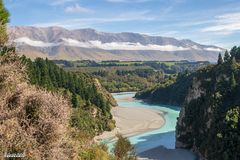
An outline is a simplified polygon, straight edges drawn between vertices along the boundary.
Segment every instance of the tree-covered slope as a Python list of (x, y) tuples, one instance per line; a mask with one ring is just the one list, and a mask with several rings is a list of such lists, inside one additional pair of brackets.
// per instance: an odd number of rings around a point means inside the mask
[(176, 79), (172, 78), (167, 80), (156, 87), (136, 94), (136, 98), (146, 99), (155, 103), (176, 104), (182, 107), (178, 120), (176, 130), (176, 147), (190, 149), (199, 155), (201, 159), (208, 160), (240, 160), (240, 80), (240, 47), (233, 47), (230, 52), (230, 54), (226, 51), (223, 59), (221, 55), (219, 56), (217, 65), (210, 65), (190, 74), (185, 74), (179, 75)]
[[(23, 56), (21, 59), (22, 63), (26, 64), (27, 68), (28, 77), (31, 84), (41, 87), (53, 92), (58, 92), (63, 95), (71, 101), (72, 106), (76, 112), (74, 112), (74, 125), (79, 125), (90, 132), (90, 133), (94, 135), (102, 132), (105, 130), (110, 130), (114, 127), (114, 123), (112, 120), (112, 116), (110, 110), (112, 106), (116, 105), (115, 101), (112, 97), (101, 85), (97, 80), (87, 74), (81, 73), (76, 74), (71, 72), (68, 72), (53, 63), (53, 62), (46, 59), (37, 58), (35, 61), (32, 61)], [(84, 120), (80, 120), (82, 116), (90, 122), (84, 122)], [(93, 115), (84, 117), (83, 115)], [(82, 122), (81, 126), (79, 120)], [(85, 124), (85, 126), (82, 125)]]
[(168, 104), (175, 105), (179, 105), (183, 104), (184, 101), (188, 91), (189, 86), (190, 88), (190, 83), (192, 80), (194, 73), (190, 73), (192, 74), (185, 72), (187, 73), (179, 73), (178, 76), (173, 76), (169, 78), (164, 80), (163, 82), (159, 83), (156, 87), (144, 90), (136, 94), (135, 97), (139, 99), (143, 99), (149, 102), (155, 103)]
[(166, 62), (156, 61), (112, 61), (107, 61), (97, 62), (88, 60), (76, 61), (56, 60), (53, 62), (60, 66), (69, 71), (84, 73), (90, 74), (100, 80), (101, 84), (110, 92), (117, 92), (140, 91), (145, 89), (154, 87), (158, 83), (162, 82), (166, 78), (172, 75), (186, 71), (184, 70), (192, 71), (196, 70), (201, 67), (205, 66), (209, 64), (209, 62), (199, 62), (177, 61), (170, 61)]
[(192, 83), (188, 91), (182, 110), (181, 110), (176, 129), (176, 147), (191, 149), (199, 155), (201, 159), (212, 160), (240, 160), (240, 92), (240, 66), (239, 62), (240, 48), (235, 51), (231, 50), (231, 58), (227, 53), (225, 56), (225, 63), (219, 55), (219, 60), (217, 65), (208, 67), (200, 70), (194, 74), (193, 79), (190, 83)]
[[(116, 104), (110, 94), (105, 90), (97, 80), (86, 74), (76, 74), (65, 71), (47, 60), (39, 59), (33, 62), (27, 58), (16, 56), (15, 48), (6, 45), (7, 41), (6, 24), (8, 21), (8, 13), (5, 8), (2, 0), (0, 0), (0, 159), (16, 159), (39, 160), (47, 159), (52, 160), (112, 160), (116, 159), (118, 155), (110, 155), (106, 146), (101, 144), (95, 144), (92, 137), (104, 131), (112, 129), (114, 125), (110, 111), (110, 107)], [(133, 149), (126, 139), (117, 149), (121, 154), (121, 150), (125, 151), (124, 156), (128, 154), (129, 148)], [(128, 149), (124, 148), (128, 143)]]

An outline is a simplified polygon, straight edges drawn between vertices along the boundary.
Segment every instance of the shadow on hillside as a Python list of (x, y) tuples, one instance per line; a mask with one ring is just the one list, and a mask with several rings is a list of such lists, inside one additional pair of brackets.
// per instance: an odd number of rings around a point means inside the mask
[[(141, 137), (139, 142), (136, 144), (135, 145), (136, 149), (138, 152), (138, 157), (139, 155), (142, 159), (165, 160), (197, 160), (197, 157), (190, 151), (182, 149), (174, 149), (175, 147), (175, 132), (173, 131), (171, 132), (163, 133), (153, 134)], [(145, 147), (146, 148), (151, 148), (148, 146), (153, 146), (153, 148), (149, 150), (146, 151)]]

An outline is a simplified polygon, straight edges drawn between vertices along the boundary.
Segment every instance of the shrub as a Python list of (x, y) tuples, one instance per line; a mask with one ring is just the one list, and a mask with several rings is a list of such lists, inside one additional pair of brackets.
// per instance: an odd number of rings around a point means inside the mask
[(108, 154), (108, 152), (107, 147), (104, 145), (97, 145), (95, 146), (94, 146), (88, 149), (84, 152), (82, 153), (81, 158), (84, 160), (109, 160), (113, 158)]
[(74, 150), (68, 137), (69, 117), (70, 119), (71, 109), (68, 101), (63, 98), (62, 96), (44, 91), (28, 84), (25, 70), (21, 63), (17, 59), (15, 54), (8, 54), (0, 57), (0, 110), (0, 153), (2, 157), (6, 153), (12, 154), (15, 153), (23, 153), (26, 159), (72, 159), (74, 156)]
[(126, 138), (119, 134), (117, 135), (118, 139), (118, 140), (115, 145), (113, 150), (115, 157), (116, 160), (135, 160), (137, 159), (134, 151), (134, 147), (135, 146), (131, 145), (130, 141)]

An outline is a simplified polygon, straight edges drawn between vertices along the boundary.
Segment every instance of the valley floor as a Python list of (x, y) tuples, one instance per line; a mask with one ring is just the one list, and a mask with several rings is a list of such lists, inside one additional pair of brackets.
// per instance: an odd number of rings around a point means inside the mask
[(164, 125), (165, 122), (163, 112), (158, 111), (158, 110), (142, 108), (138, 108), (136, 107), (132, 108), (117, 106), (119, 107), (112, 108), (112, 112), (114, 119), (116, 122), (116, 127), (113, 131), (109, 132), (104, 132), (102, 135), (95, 137), (95, 140), (100, 141), (104, 139), (114, 139), (117, 133), (121, 133), (123, 136), (128, 137), (135, 135), (136, 135), (160, 128)]
[[(126, 96), (119, 95), (118, 97), (115, 95), (116, 100), (120, 106), (112, 108), (112, 113), (113, 117), (116, 122), (116, 127), (113, 131), (109, 132), (104, 132), (102, 135), (95, 137), (95, 141), (100, 142), (105, 140), (109, 142), (110, 151), (112, 146), (112, 142), (116, 140), (116, 134), (119, 133), (126, 137), (132, 138), (137, 135), (137, 136), (146, 133), (150, 133), (161, 128), (167, 127), (171, 127), (171, 123), (169, 118), (165, 119), (166, 115), (164, 114), (170, 114), (171, 118), (175, 117), (173, 113), (171, 115), (169, 110), (163, 111), (156, 109), (150, 107), (152, 106), (143, 107), (140, 102), (138, 107), (137, 101), (133, 98), (133, 95), (125, 92)], [(172, 136), (172, 132), (154, 133), (150, 136), (150, 141), (155, 138), (153, 136), (157, 136), (160, 142), (163, 137), (162, 145), (157, 146), (150, 149), (141, 151), (143, 146), (145, 143), (140, 144), (140, 141), (136, 147), (141, 150), (136, 151), (138, 152), (138, 158), (141, 160), (195, 160), (196, 156), (188, 150), (178, 149), (167, 149), (164, 144), (172, 143), (167, 140), (172, 141)], [(146, 135), (141, 138), (147, 140), (148, 135)], [(152, 146), (151, 142), (145, 144)], [(169, 126), (164, 126), (167, 124)]]

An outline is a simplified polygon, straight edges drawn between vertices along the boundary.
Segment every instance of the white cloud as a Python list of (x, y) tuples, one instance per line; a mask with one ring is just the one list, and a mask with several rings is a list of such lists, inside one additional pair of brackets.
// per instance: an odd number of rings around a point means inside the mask
[(106, 50), (148, 50), (165, 51), (180, 51), (189, 50), (189, 48), (185, 48), (180, 46), (168, 45), (159, 45), (151, 44), (143, 45), (139, 43), (123, 42), (119, 42), (103, 43), (99, 41), (90, 41), (95, 47), (100, 48)]
[(200, 31), (205, 32), (212, 32), (220, 34), (231, 34), (235, 32), (240, 31), (240, 12), (236, 12), (234, 13), (227, 13), (222, 15), (216, 16), (212, 24), (207, 27), (204, 28)]
[(65, 4), (66, 3), (73, 2), (77, 0), (54, 0), (50, 5), (56, 6)]
[(62, 42), (56, 43), (52, 43), (40, 41), (33, 40), (27, 37), (22, 37), (15, 40), (13, 41), (19, 45), (27, 45), (36, 47), (40, 47), (44, 48), (48, 47), (59, 46), (61, 45), (74, 47), (87, 48), (96, 48), (106, 50), (123, 50), (134, 51), (138, 50), (165, 51), (171, 52), (178, 51), (185, 51), (193, 49), (198, 50), (203, 50), (215, 52), (222, 52), (222, 49), (221, 49), (217, 47), (199, 48), (200, 47), (194, 45), (192, 46), (185, 47), (181, 46), (170, 45), (166, 45), (148, 44), (144, 45), (140, 43), (124, 42), (117, 42), (101, 43), (103, 42), (97, 40), (93, 41), (84, 42), (69, 38), (61, 38)]
[(30, 38), (26, 37), (22, 37), (15, 40), (13, 41), (19, 45), (27, 45), (37, 47), (41, 47), (45, 48), (46, 47), (50, 47), (62, 45), (75, 47), (88, 48), (97, 48), (105, 50), (147, 50), (166, 51), (182, 51), (189, 50), (189, 48), (185, 48), (180, 46), (168, 45), (161, 45), (151, 44), (143, 45), (139, 43), (123, 42), (118, 42), (102, 43), (101, 41), (97, 41), (81, 42), (77, 40), (68, 38), (62, 38), (63, 42), (55, 43), (50, 43), (41, 41), (31, 40)]
[(45, 27), (54, 26), (58, 26), (71, 29), (89, 27), (94, 27), (94, 25), (99, 24), (109, 23), (118, 22), (137, 21), (151, 21), (155, 20), (155, 17), (148, 15), (149, 11), (140, 11), (138, 12), (127, 12), (120, 14), (119, 14), (116, 16), (100, 18), (79, 18), (61, 21), (56, 22), (52, 22), (36, 24), (32, 24), (31, 26)]
[(21, 45), (25, 44), (36, 47), (49, 47), (56, 46), (59, 44), (51, 43), (46, 43), (42, 41), (31, 40), (30, 38), (26, 37), (23, 37), (19, 38), (13, 41), (19, 45)]
[(223, 49), (218, 48), (214, 47), (207, 47), (209, 48), (204, 48), (204, 50), (208, 51), (219, 52), (223, 52)]
[(83, 7), (78, 4), (74, 4), (76, 5), (66, 7), (65, 10), (65, 12), (70, 13), (92, 13), (93, 11), (93, 10)]

